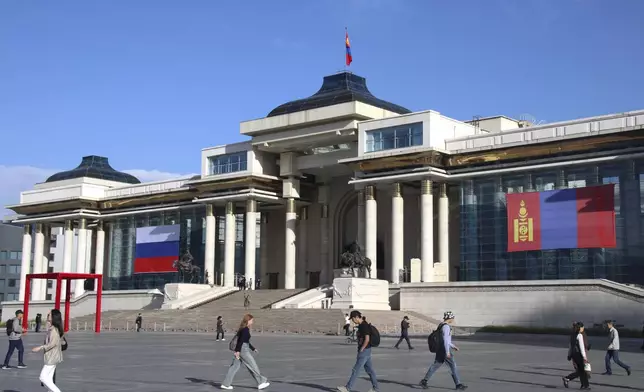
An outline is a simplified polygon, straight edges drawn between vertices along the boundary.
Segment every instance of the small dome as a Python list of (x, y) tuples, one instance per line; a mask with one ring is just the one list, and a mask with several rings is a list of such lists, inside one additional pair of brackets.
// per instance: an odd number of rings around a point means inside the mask
[(353, 74), (349, 72), (342, 72), (337, 74), (324, 77), (322, 86), (318, 92), (308, 98), (292, 101), (279, 106), (271, 111), (267, 117), (275, 116), (307, 110), (355, 101), (358, 101), (396, 113), (401, 114), (411, 113), (411, 111), (398, 105), (379, 99), (372, 94), (367, 87), (365, 78)]
[(96, 156), (84, 156), (79, 166), (74, 169), (57, 173), (49, 177), (45, 182), (51, 182), (86, 177), (131, 184), (137, 184), (141, 182), (135, 177), (129, 174), (117, 171), (111, 167), (106, 157)]

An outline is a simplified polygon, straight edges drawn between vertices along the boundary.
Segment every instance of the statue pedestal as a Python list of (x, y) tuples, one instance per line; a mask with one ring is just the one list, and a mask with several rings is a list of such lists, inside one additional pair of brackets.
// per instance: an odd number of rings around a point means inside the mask
[(212, 288), (206, 284), (176, 283), (169, 283), (164, 286), (164, 291), (166, 295), (166, 300), (178, 300)]
[(358, 310), (391, 310), (389, 303), (389, 282), (385, 280), (372, 279), (352, 277), (339, 277), (334, 279), (333, 284), (333, 299), (331, 309), (341, 309), (346, 310), (351, 308)]
[(351, 270), (348, 268), (341, 268), (339, 269), (334, 269), (334, 279), (337, 278), (348, 278), (352, 277), (357, 278), (369, 278), (368, 274), (369, 273), (365, 271), (361, 274), (359, 270), (354, 268), (353, 275), (351, 275)]

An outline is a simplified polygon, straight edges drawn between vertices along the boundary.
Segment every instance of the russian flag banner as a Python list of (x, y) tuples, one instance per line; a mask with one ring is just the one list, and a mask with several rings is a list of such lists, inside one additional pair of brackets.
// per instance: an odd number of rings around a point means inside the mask
[(175, 225), (142, 227), (136, 229), (136, 245), (134, 265), (134, 273), (160, 273), (175, 272), (174, 262), (179, 258), (180, 225)]

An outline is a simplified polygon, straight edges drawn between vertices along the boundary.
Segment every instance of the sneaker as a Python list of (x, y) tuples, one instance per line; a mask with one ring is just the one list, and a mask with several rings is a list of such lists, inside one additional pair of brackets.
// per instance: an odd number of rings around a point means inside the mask
[(424, 389), (428, 389), (429, 388), (428, 381), (424, 379), (418, 384)]
[(468, 387), (469, 386), (462, 384), (460, 384), (456, 386), (456, 390), (466, 390)]
[(228, 390), (232, 390), (233, 388), (233, 386), (226, 386), (222, 384), (220, 386), (221, 389)]
[(566, 377), (562, 377), (562, 381), (565, 388), (569, 388), (569, 381)]
[(627, 368), (626, 371), (628, 376), (632, 375), (630, 374), (632, 373), (630, 368)]
[(409, 347), (409, 350), (414, 350), (414, 347)]
[(258, 386), (258, 390), (262, 390), (268, 387), (271, 384), (267, 381), (262, 383)]
[(226, 339), (222, 338), (221, 341), (226, 341)]
[(17, 366), (19, 369), (23, 369), (28, 367), (23, 363), (21, 363)]
[(3, 370), (7, 370), (10, 369), (10, 366), (6, 365), (4, 365), (0, 368)]
[(217, 342), (221, 341), (219, 340), (221, 339), (216, 339)]
[(340, 392), (351, 392), (344, 386), (339, 386), (338, 388), (337, 386), (337, 391)]

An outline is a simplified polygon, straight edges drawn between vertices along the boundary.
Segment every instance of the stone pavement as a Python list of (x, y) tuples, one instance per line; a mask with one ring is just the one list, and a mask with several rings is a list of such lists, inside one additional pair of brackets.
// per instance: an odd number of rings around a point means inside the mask
[[(231, 360), (228, 343), (214, 342), (214, 335), (173, 333), (135, 333), (115, 332), (98, 335), (77, 332), (70, 335), (70, 348), (66, 353), (65, 361), (58, 370), (58, 384), (63, 392), (166, 392), (187, 391), (201, 392), (217, 390)], [(565, 337), (546, 337), (534, 336), (533, 345), (489, 340), (472, 338), (456, 341), (462, 350), (456, 356), (463, 381), (470, 385), (470, 391), (491, 392), (510, 392), (540, 390), (547, 388), (563, 389), (560, 378), (572, 370), (566, 359)], [(260, 352), (255, 356), (262, 371), (272, 383), (268, 391), (330, 391), (346, 382), (355, 357), (355, 346), (346, 344), (342, 337), (265, 335), (255, 334), (253, 341)], [(393, 349), (394, 339), (383, 338), (381, 347), (374, 349), (374, 363), (383, 391), (399, 392), (415, 389), (431, 361), (424, 339), (414, 340), (417, 350)], [(613, 376), (594, 375), (591, 381), (596, 391), (644, 391), (644, 354), (635, 350), (622, 353), (622, 360), (632, 365), (634, 373), (628, 378), (622, 370), (615, 367)], [(37, 378), (42, 364), (42, 356), (28, 352), (25, 359), (30, 368), (0, 371), (0, 392), (26, 392), (43, 391)], [(447, 368), (439, 370), (432, 382), (433, 390), (453, 390), (453, 384)], [(257, 390), (247, 370), (241, 368), (234, 383), (235, 390)], [(595, 372), (603, 371), (603, 351), (599, 350), (602, 338), (592, 338), (595, 346), (590, 355)], [(25, 338), (27, 351), (42, 340), (43, 335), (31, 334)], [(356, 390), (366, 392), (371, 384), (364, 378), (357, 381)], [(2, 344), (0, 354), (4, 355), (6, 345)], [(571, 388), (577, 389), (580, 384), (572, 383)], [(12, 365), (18, 360), (15, 353)]]

